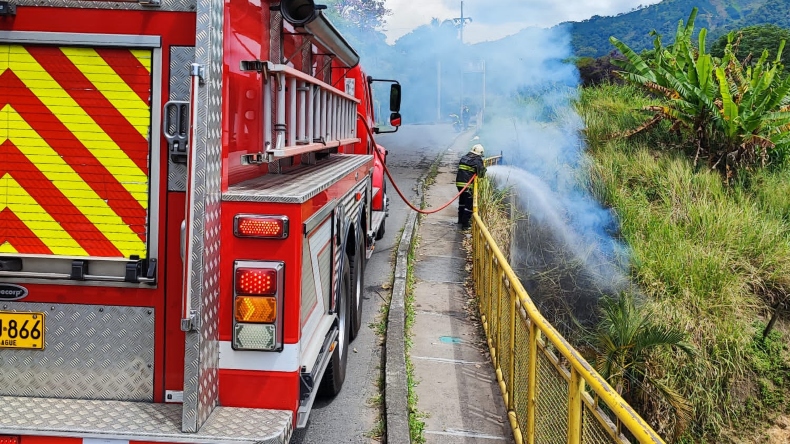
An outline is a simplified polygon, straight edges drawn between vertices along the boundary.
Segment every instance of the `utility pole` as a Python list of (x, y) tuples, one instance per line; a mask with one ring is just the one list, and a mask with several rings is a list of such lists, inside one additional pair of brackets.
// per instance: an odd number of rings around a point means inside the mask
[(454, 23), (460, 30), (460, 40), (463, 45), (463, 35), (464, 27), (466, 23), (472, 23), (472, 17), (464, 17), (463, 6), (464, 2), (461, 0), (461, 13), (459, 18), (454, 18), (452, 19)]
[(441, 122), (442, 118), (441, 109), (441, 60), (437, 60), (437, 122)]
[[(459, 18), (454, 18), (452, 19), (454, 23), (460, 30), (460, 40), (463, 50), (463, 33), (464, 27), (466, 23), (472, 23), (472, 17), (464, 17), (463, 7), (464, 3), (463, 0), (461, 0), (461, 13)], [(464, 99), (464, 74), (462, 68), (461, 73), (461, 89), (459, 109), (459, 116), (463, 117)]]

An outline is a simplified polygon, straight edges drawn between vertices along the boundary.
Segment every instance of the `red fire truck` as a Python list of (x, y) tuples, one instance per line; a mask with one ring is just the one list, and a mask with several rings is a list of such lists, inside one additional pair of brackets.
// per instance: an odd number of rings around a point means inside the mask
[(336, 395), (343, 387), (349, 344), (362, 326), (363, 269), (377, 239), (383, 237), (388, 202), (382, 174), (386, 151), (372, 141), (372, 133), (398, 130), (401, 85), (389, 79), (390, 121), (376, 127), (371, 79), (360, 69), (358, 55), (312, 0), (13, 0), (0, 2), (0, 200), (0, 443), (44, 444), (101, 443), (286, 443), (294, 427), (304, 427), (317, 394)]

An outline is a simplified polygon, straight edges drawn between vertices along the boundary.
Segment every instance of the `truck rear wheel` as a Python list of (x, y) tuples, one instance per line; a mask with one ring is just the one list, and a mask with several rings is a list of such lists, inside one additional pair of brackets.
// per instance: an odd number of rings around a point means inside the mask
[(360, 241), (356, 247), (355, 253), (351, 259), (352, 265), (350, 273), (352, 288), (351, 298), (352, 304), (352, 310), (350, 336), (351, 342), (356, 338), (361, 327), (363, 314), (364, 277), (364, 256), (365, 252), (363, 242), (360, 236)]
[(347, 254), (344, 254), (343, 272), (338, 301), (338, 317), (337, 324), (339, 332), (336, 345), (330, 362), (321, 381), (319, 389), (319, 394), (326, 397), (332, 397), (337, 395), (340, 391), (343, 385), (346, 373), (348, 354), (348, 350), (351, 327), (351, 288), (350, 261)]

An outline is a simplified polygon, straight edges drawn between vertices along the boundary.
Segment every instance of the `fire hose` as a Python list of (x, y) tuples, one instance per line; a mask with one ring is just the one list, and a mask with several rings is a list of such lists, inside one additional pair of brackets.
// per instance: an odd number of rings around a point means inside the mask
[(361, 113), (358, 113), (358, 117), (363, 123), (374, 147), (373, 151), (378, 158), (382, 165), (385, 173), (394, 187), (397, 193), (408, 207), (421, 214), (431, 214), (436, 213), (446, 208), (457, 199), (468, 189), (477, 176), (474, 174), (461, 190), (449, 201), (440, 207), (432, 210), (426, 210), (415, 207), (402, 192), (393, 178), (384, 160), (380, 158), (381, 155), (375, 146), (376, 144), (373, 133), (370, 126)]

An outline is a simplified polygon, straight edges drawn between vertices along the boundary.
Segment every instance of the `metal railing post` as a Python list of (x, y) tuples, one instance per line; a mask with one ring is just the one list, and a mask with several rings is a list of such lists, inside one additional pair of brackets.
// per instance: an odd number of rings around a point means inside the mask
[(478, 180), (479, 179), (475, 178), (472, 185), (473, 189), (473, 214), (479, 213), (478, 212), (478, 191), (477, 184)]
[(528, 373), (528, 397), (526, 434), (528, 444), (535, 444), (535, 438), (536, 426), (535, 422), (537, 402), (537, 367), (538, 339), (540, 331), (537, 325), (530, 318), (529, 325), (529, 350)]
[(567, 444), (581, 444), (582, 420), (582, 411), (583, 405), (582, 398), (582, 394), (584, 390), (584, 381), (577, 371), (571, 367), (571, 375), (569, 384), (568, 403), (568, 427)]
[[(508, 385), (508, 410), (515, 410), (515, 388), (516, 358), (515, 344), (516, 340), (516, 315), (517, 311), (516, 296), (511, 286), (508, 290), (511, 310), (510, 311), (510, 369)], [(501, 273), (501, 280), (506, 279), (505, 273)]]

